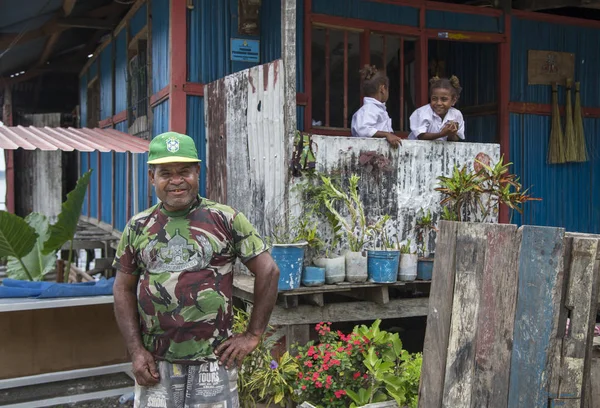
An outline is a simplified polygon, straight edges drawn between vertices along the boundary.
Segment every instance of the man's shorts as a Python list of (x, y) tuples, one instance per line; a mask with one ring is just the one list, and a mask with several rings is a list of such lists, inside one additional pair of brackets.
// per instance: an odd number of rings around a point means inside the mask
[(237, 368), (228, 370), (216, 362), (211, 362), (194, 365), (173, 364), (160, 360), (157, 364), (160, 376), (160, 383), (151, 387), (143, 387), (135, 384), (135, 399), (134, 408), (239, 408), (239, 403), (237, 385)]

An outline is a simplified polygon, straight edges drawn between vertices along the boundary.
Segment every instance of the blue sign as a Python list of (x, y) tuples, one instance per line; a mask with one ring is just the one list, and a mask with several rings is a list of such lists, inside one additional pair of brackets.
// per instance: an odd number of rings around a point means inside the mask
[(234, 61), (251, 62), (255, 62), (257, 63), (261, 60), (259, 59), (260, 41), (258, 40), (251, 40), (247, 39), (231, 38), (231, 60)]

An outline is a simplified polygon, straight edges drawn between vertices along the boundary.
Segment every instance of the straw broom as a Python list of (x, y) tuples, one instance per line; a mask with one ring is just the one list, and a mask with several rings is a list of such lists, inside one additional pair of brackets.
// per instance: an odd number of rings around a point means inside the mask
[(565, 144), (565, 161), (570, 162), (576, 161), (576, 151), (573, 118), (573, 113), (571, 93), (572, 86), (573, 82), (571, 78), (566, 79), (566, 89), (565, 126), (564, 138)]
[(561, 125), (557, 91), (557, 85), (554, 81), (552, 84), (552, 124), (549, 144), (548, 159), (548, 163), (555, 164), (565, 163), (564, 138)]
[(580, 83), (576, 81), (575, 86), (575, 97), (574, 120), (574, 142), (576, 150), (575, 159), (574, 161), (580, 162), (584, 162), (588, 161), (586, 144), (583, 123), (583, 119), (581, 107), (580, 88)]

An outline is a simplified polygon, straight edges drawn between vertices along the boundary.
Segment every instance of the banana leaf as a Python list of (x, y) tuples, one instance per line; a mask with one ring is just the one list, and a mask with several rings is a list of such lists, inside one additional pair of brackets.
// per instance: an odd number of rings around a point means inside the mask
[(57, 222), (50, 227), (48, 240), (45, 242), (43, 252), (48, 254), (60, 249), (65, 243), (72, 240), (76, 232), (77, 226), (82, 209), (87, 189), (93, 169), (91, 169), (78, 179), (75, 189), (68, 193), (67, 199), (62, 205), (61, 213), (59, 214)]
[(37, 240), (32, 250), (20, 260), (11, 256), (8, 257), (7, 270), (8, 276), (14, 279), (28, 279), (27, 271), (33, 280), (37, 281), (42, 279), (44, 275), (53, 270), (56, 263), (56, 258), (55, 253), (45, 254), (42, 252), (44, 244), (48, 237), (50, 224), (46, 216), (35, 212), (28, 215), (25, 219), (28, 225), (34, 229), (38, 236)]
[[(23, 219), (13, 214), (4, 211), (0, 211), (0, 257), (13, 257), (19, 260), (29, 254), (34, 247), (38, 236), (35, 230)], [(32, 277), (26, 271), (27, 278), (32, 281)]]

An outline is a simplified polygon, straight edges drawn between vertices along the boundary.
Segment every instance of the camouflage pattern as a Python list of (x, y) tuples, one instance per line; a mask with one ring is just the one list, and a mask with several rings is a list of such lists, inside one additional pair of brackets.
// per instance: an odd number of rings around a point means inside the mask
[(133, 217), (125, 229), (117, 250), (114, 265), (118, 271), (140, 276), (137, 288), (138, 307), (143, 344), (158, 359), (176, 363), (185, 363), (215, 360), (214, 348), (231, 335), (232, 317), (231, 305), (234, 262), (239, 257), (243, 263), (267, 250), (266, 244), (243, 214), (227, 206), (200, 197), (191, 208), (182, 212), (168, 212), (159, 204)]

